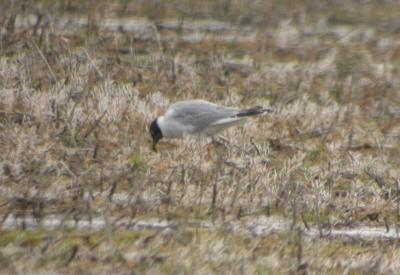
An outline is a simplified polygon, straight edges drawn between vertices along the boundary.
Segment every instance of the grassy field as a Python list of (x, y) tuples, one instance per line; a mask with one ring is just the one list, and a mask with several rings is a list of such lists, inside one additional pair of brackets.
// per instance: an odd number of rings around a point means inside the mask
[[(400, 36), (398, 20), (400, 13), (397, 1), (319, 1), (315, 0), (287, 1), (216, 0), (152, 1), (38, 1), (4, 0), (0, 5), (0, 272), (6, 274), (48, 273), (73, 274), (272, 274), (396, 274), (400, 267), (399, 233), (400, 217), (400, 153)], [(152, 152), (148, 124), (174, 101), (199, 98), (227, 105), (249, 107), (260, 105), (274, 107), (274, 112), (222, 133), (228, 141), (209, 157), (205, 149), (207, 141), (193, 138), (162, 142), (158, 153)], [(375, 230), (380, 234), (370, 235), (367, 230)]]

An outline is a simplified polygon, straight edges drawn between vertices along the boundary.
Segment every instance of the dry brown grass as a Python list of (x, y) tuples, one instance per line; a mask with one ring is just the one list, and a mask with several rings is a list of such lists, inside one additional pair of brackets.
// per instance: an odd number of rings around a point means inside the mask
[[(377, 226), (396, 231), (399, 225), (399, 168), (400, 101), (399, 84), (400, 40), (396, 23), (399, 13), (394, 1), (368, 1), (362, 5), (355, 1), (332, 1), (329, 5), (314, 1), (238, 1), (168, 1), (161, 4), (156, 1), (115, 2), (97, 1), (10, 1), (1, 8), (0, 75), (0, 217), (3, 222), (0, 239), (0, 268), (7, 273), (45, 272), (76, 273), (87, 271), (105, 273), (219, 273), (262, 274), (277, 271), (281, 273), (395, 273), (399, 267), (398, 240), (334, 237), (329, 235), (330, 230)], [(218, 147), (210, 160), (204, 152), (205, 141), (191, 138), (162, 144), (160, 153), (151, 152), (147, 124), (173, 101), (200, 98), (234, 106), (272, 105), (274, 113), (225, 132), (229, 142), (225, 147)], [(49, 227), (49, 216), (60, 222)]]

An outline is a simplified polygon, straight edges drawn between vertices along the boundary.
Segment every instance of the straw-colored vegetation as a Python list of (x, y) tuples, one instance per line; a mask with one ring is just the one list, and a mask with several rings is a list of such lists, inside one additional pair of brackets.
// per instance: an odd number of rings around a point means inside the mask
[[(359, 274), (396, 273), (400, 267), (399, 241), (394, 238), (373, 238), (330, 235), (331, 230), (378, 227), (391, 232), (399, 227), (400, 103), (400, 37), (398, 22), (400, 12), (397, 1), (228, 1), (224, 0), (208, 1), (37, 1), (7, 0), (0, 3), (0, 228), (0, 267), (2, 274), (49, 273), (151, 274), (266, 274), (270, 273)], [(247, 107), (261, 105), (274, 107), (273, 113), (224, 132), (225, 142), (208, 155), (204, 139), (186, 138), (182, 141), (161, 142), (158, 154), (151, 151), (148, 123), (174, 101), (201, 98), (227, 105)]]

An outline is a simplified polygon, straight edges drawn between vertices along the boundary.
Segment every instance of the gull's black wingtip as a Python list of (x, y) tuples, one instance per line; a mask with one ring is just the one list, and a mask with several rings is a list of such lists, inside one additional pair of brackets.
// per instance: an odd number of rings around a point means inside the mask
[(273, 113), (271, 112), (275, 111), (271, 108), (263, 108), (263, 112), (269, 113)]
[(271, 113), (273, 110), (270, 108), (265, 108), (261, 106), (257, 106), (249, 109), (242, 110), (235, 116), (239, 117), (243, 117), (250, 116), (259, 115), (266, 112)]

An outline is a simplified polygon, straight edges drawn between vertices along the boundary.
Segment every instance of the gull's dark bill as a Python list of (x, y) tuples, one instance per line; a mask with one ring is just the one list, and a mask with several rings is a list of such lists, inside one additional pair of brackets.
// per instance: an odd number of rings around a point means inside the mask
[(155, 152), (157, 152), (157, 147), (156, 149), (157, 142), (153, 140), (152, 145), (152, 150)]

